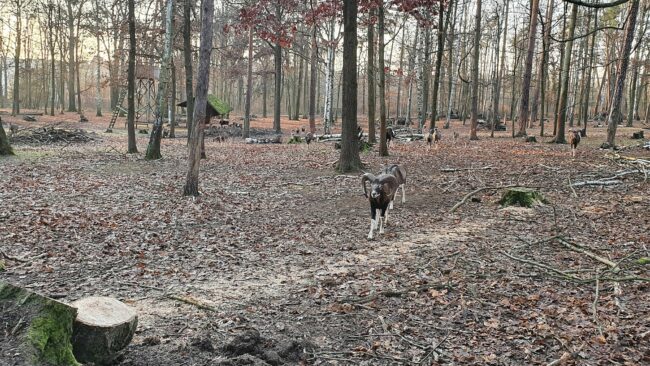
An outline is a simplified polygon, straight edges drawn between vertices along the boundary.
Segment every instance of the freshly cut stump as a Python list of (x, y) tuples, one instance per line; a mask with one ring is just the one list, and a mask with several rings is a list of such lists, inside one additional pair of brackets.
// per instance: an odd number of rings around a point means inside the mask
[(113, 298), (107, 297), (87, 297), (70, 304), (77, 309), (77, 317), (74, 323), (72, 341), (74, 354), (77, 360), (83, 363), (91, 362), (101, 365), (110, 363), (118, 356), (119, 352), (130, 343), (137, 327), (137, 315), (135, 311), (123, 303)]
[(504, 206), (515, 206), (528, 207), (528, 208), (546, 203), (548, 202), (543, 195), (539, 191), (527, 188), (519, 187), (514, 187), (506, 190), (503, 195), (499, 203)]

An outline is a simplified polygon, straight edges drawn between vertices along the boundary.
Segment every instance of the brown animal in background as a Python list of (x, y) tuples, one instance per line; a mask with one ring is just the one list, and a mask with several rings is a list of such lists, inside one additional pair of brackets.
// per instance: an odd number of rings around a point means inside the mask
[(441, 140), (441, 135), (440, 131), (436, 128), (432, 128), (428, 133), (426, 138), (429, 149), (430, 149), (432, 144), (437, 143)]
[(9, 124), (10, 136), (12, 136), (12, 137), (18, 132), (19, 128), (17, 125)]
[(579, 130), (570, 130), (569, 132), (569, 136), (568, 141), (571, 147), (572, 152), (572, 156), (575, 157), (577, 148), (581, 140), (581, 135)]

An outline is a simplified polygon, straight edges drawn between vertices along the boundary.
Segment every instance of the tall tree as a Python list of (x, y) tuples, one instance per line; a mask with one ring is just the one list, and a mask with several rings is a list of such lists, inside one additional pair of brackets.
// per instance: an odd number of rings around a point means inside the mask
[(561, 71), (562, 78), (561, 76), (560, 94), (555, 127), (556, 133), (553, 141), (556, 143), (566, 143), (565, 130), (567, 116), (568, 94), (571, 60), (578, 8), (579, 7), (573, 3), (568, 26), (567, 39), (565, 43)]
[(193, 92), (193, 77), (192, 54), (191, 31), (191, 20), (192, 0), (184, 0), (183, 9), (183, 52), (185, 72), (185, 91), (187, 103), (186, 104), (186, 115), (188, 130), (188, 144), (192, 135), (191, 130), (193, 124), (191, 118), (193, 118), (194, 99)]
[[(611, 107), (609, 113), (607, 135), (607, 144), (611, 147), (615, 147), (615, 138), (617, 126), (622, 120), (621, 104), (626, 76), (629, 63), (634, 35), (640, 0), (632, 0), (630, 6), (628, 20), (625, 30), (625, 35), (622, 55), (619, 59), (618, 68), (619, 72), (616, 81), (614, 94)], [(627, 108), (633, 108), (631, 105)]]
[(245, 102), (244, 121), (243, 133), (242, 134), (244, 138), (248, 138), (250, 131), (250, 123), (252, 91), (253, 59), (253, 25), (249, 26), (248, 39), (248, 53), (247, 76), (247, 86)]
[(529, 103), (530, 87), (532, 75), (532, 68), (537, 32), (537, 24), (539, 5), (539, 0), (532, 0), (530, 14), (527, 54), (524, 66), (524, 72), (522, 82), (521, 98), (519, 105), (519, 129), (516, 135), (519, 136), (525, 136), (529, 117)]
[(385, 89), (386, 69), (384, 56), (385, 50), (384, 36), (385, 34), (385, 10), (383, 4), (378, 7), (378, 61), (379, 83), (378, 87), (379, 91), (380, 119), (380, 143), (379, 156), (388, 156), (388, 148), (386, 134), (387, 129), (386, 122), (386, 87)]
[(343, 104), (342, 117), (342, 132), (341, 151), (337, 169), (342, 172), (358, 171), (361, 167), (361, 162), (359, 154), (359, 142), (356, 135), (357, 129), (357, 22), (358, 5), (357, 0), (343, 0), (343, 16), (344, 30), (343, 53), (343, 75), (342, 98), (347, 102)]
[(128, 0), (128, 18), (129, 40), (129, 48), (127, 72), (127, 123), (128, 145), (128, 153), (138, 153), (135, 132), (135, 69), (136, 49), (135, 4), (135, 0)]
[(375, 11), (374, 8), (369, 10), (369, 18), (367, 32), (368, 41), (367, 54), (367, 84), (368, 92), (367, 96), (368, 102), (368, 114), (367, 112), (369, 128), (368, 129), (368, 143), (376, 143), (375, 121), (376, 103), (376, 94), (375, 81), (376, 76), (374, 64), (375, 50), (374, 22), (373, 21)]
[[(316, 34), (317, 30), (317, 24), (312, 21), (311, 38), (310, 67), (309, 99), (309, 121), (310, 131), (312, 134), (316, 132), (315, 116), (316, 112), (316, 97), (317, 75), (318, 70), (317, 66), (318, 56), (318, 51)], [(265, 84), (266, 77), (264, 77), (264, 82)]]
[(169, 89), (170, 79), (170, 63), (172, 47), (173, 31), (174, 0), (167, 0), (167, 4), (165, 26), (165, 34), (163, 52), (159, 82), (159, 89), (156, 96), (156, 102), (155, 119), (153, 125), (145, 158), (148, 160), (153, 160), (162, 158), (160, 149), (163, 125), (163, 119), (166, 113), (166, 101)]
[(481, 10), (482, 0), (477, 0), (476, 8), (474, 38), (472, 68), (471, 115), (470, 140), (478, 140), (477, 132), (478, 118), (478, 108), (479, 64), (480, 50), (481, 28)]
[(192, 133), (189, 146), (189, 155), (188, 159), (189, 165), (186, 181), (183, 193), (184, 196), (199, 196), (199, 166), (201, 158), (201, 144), (207, 104), (207, 95), (209, 83), (210, 69), (210, 61), (212, 48), (213, 26), (214, 0), (202, 0), (201, 25), (201, 33), (199, 55), (199, 67), (197, 80), (196, 97), (194, 109)]
[[(444, 54), (444, 43), (448, 26), (450, 21), (451, 9), (452, 5), (451, 0), (447, 5), (447, 9), (446, 13), (442, 2), (439, 2), (437, 33), (437, 44), (436, 61), (434, 75), (433, 88), (431, 102), (431, 111), (430, 126), (432, 129), (436, 127), (436, 122), (438, 118), (438, 97), (441, 77), (440, 77), (442, 62)], [(445, 20), (444, 14), (446, 14), (446, 18)]]

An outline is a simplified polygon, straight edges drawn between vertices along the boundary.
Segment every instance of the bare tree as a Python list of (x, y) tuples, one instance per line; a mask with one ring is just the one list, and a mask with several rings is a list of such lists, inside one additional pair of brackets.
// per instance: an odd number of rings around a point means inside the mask
[(343, 7), (344, 34), (343, 51), (343, 88), (342, 86), (343, 99), (347, 102), (343, 105), (342, 116), (342, 146), (338, 166), (338, 171), (343, 172), (358, 171), (361, 167), (361, 163), (359, 152), (358, 140), (356, 135), (357, 125), (357, 21), (358, 4), (356, 0), (343, 0)]
[(207, 101), (207, 97), (209, 82), (210, 61), (212, 49), (214, 0), (202, 0), (201, 25), (201, 34), (199, 56), (199, 67), (197, 80), (196, 97), (194, 111), (192, 133), (189, 146), (189, 158), (188, 156), (189, 167), (183, 193), (184, 196), (199, 196), (198, 186), (199, 182), (199, 166), (201, 158), (201, 145), (204, 121), (206, 113)]
[(482, 0), (477, 0), (475, 19), (474, 42), (474, 47), (472, 65), (472, 85), (471, 108), (471, 119), (470, 140), (478, 140), (477, 132), (478, 116), (479, 70), (480, 45), (481, 33), (481, 10)]
[(0, 120), (0, 156), (13, 155), (14, 155), (14, 153), (8, 140), (8, 138), (4, 129), (1, 119)]
[(526, 128), (529, 118), (529, 103), (530, 87), (532, 75), (532, 68), (537, 32), (537, 24), (539, 5), (539, 0), (532, 0), (530, 15), (530, 20), (528, 38), (528, 45), (526, 58), (524, 66), (524, 71), (522, 83), (521, 97), (519, 107), (519, 130), (515, 136), (526, 136)]
[(129, 50), (127, 76), (128, 81), (127, 90), (127, 123), (128, 145), (128, 153), (138, 153), (135, 134), (135, 65), (136, 51), (135, 6), (135, 0), (128, 0), (128, 17), (129, 39)]

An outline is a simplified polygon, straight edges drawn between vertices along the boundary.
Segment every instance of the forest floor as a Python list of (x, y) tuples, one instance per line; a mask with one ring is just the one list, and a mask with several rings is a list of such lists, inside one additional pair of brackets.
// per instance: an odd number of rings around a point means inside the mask
[[(358, 174), (339, 175), (332, 166), (339, 156), (332, 143), (292, 144), (245, 144), (240, 138), (221, 142), (206, 138), (207, 160), (201, 161), (200, 198), (181, 197), (187, 166), (185, 131), (180, 129), (176, 139), (163, 139), (161, 161), (144, 161), (148, 135), (138, 135), (139, 154), (126, 155), (126, 133), (120, 124), (113, 134), (104, 133), (107, 117), (78, 124), (77, 115), (69, 114), (26, 122), (2, 114), (3, 121), (29, 127), (64, 120), (63, 126), (94, 131), (98, 140), (86, 144), (16, 145), (14, 157), (0, 159), (0, 251), (27, 260), (23, 263), (7, 259), (0, 278), (68, 302), (90, 295), (113, 296), (138, 310), (139, 329), (118, 365), (256, 365), (275, 364), (354, 365), (638, 365), (650, 363), (650, 187), (641, 171), (621, 176), (616, 184), (572, 187), (568, 184), (611, 177), (632, 167), (598, 146), (604, 141), (605, 128), (591, 128), (573, 160), (568, 145), (549, 144), (548, 137), (535, 144), (510, 138), (510, 132), (498, 132), (493, 139), (483, 130), (478, 141), (468, 141), (469, 128), (455, 120), (439, 145), (429, 151), (423, 142), (395, 142), (384, 159), (374, 151), (361, 154), (367, 171), (377, 172), (381, 164), (400, 163), (407, 169), (406, 204), (396, 201), (386, 234), (368, 241), (369, 205), (363, 195)], [(513, 184), (537, 188), (549, 202), (533, 208), (500, 207), (501, 187)], [(650, 158), (650, 154), (627, 136), (645, 126), (619, 129), (620, 156)], [(449, 212), (466, 194), (483, 187), (493, 187), (479, 192), (453, 212)], [(286, 132), (307, 122), (283, 122)], [(270, 128), (270, 120), (258, 120), (252, 126)], [(442, 173), (441, 168), (476, 169)], [(458, 140), (452, 139), (452, 130), (461, 133)], [(12, 364), (6, 352), (0, 358)]]

